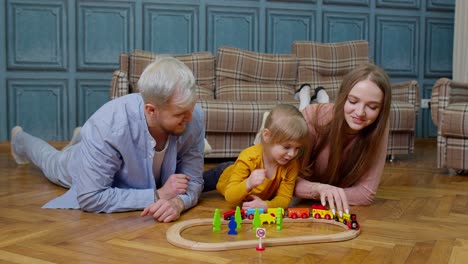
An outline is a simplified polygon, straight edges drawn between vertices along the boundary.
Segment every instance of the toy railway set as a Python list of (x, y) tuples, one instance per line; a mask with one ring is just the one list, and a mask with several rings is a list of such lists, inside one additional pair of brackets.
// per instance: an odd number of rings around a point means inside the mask
[[(266, 214), (257, 209), (257, 213), (260, 217), (260, 221), (254, 218), (255, 214), (253, 210), (231, 210), (223, 214), (222, 219), (217, 219), (216, 212), (214, 218), (199, 219), (195, 219), (178, 222), (170, 227), (166, 234), (167, 240), (172, 244), (179, 247), (192, 250), (209, 251), (214, 251), (238, 249), (249, 248), (255, 247), (258, 243), (258, 239), (235, 241), (211, 242), (203, 242), (190, 240), (185, 238), (181, 235), (183, 231), (193, 227), (213, 225), (218, 222), (222, 225), (229, 225), (233, 222), (237, 212), (240, 216), (242, 220), (242, 225), (251, 223), (254, 228), (254, 222), (266, 223), (270, 224), (280, 220), (281, 224), (286, 223), (316, 223), (329, 224), (341, 227), (344, 231), (332, 234), (306, 235), (287, 237), (267, 238), (263, 239), (263, 246), (273, 246), (314, 243), (335, 242), (349, 240), (357, 237), (360, 233), (360, 227), (355, 214), (349, 214), (343, 213), (342, 216), (334, 215), (331, 211), (320, 205), (314, 205), (310, 208), (289, 208), (285, 210), (276, 208), (270, 208)], [(276, 212), (282, 212), (281, 216)]]
[[(312, 205), (312, 211), (308, 208), (289, 208), (286, 210), (288, 218), (296, 219), (297, 218), (302, 218), (304, 219), (312, 217), (316, 219), (322, 219), (331, 220), (333, 219), (346, 225), (350, 229), (359, 229), (359, 223), (357, 222), (357, 218), (355, 214), (351, 214), (343, 213), (342, 216), (334, 215), (331, 210), (326, 209), (323, 205)], [(260, 214), (261, 222), (264, 223), (268, 220), (268, 224), (276, 222), (272, 220), (276, 218), (278, 208), (269, 208), (267, 213), (264, 213), (263, 209), (259, 209)], [(246, 211), (242, 209), (240, 211), (242, 219), (248, 218), (246, 219), (252, 220), (254, 216), (255, 209), (249, 209)], [(229, 220), (235, 215), (235, 210), (231, 210), (226, 212), (225, 212), (223, 216), (224, 220)], [(284, 210), (281, 208), (279, 208), (282, 212), (284, 217)]]

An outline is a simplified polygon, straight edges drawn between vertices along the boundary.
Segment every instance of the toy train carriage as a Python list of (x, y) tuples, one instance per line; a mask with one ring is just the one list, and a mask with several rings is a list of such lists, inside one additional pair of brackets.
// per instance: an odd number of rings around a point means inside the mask
[(342, 222), (347, 225), (349, 229), (356, 229), (356, 230), (360, 228), (360, 226), (358, 222), (357, 221), (357, 216), (354, 214), (346, 214), (349, 216), (350, 220), (349, 219), (346, 223)]
[(269, 224), (276, 223), (277, 217), (279, 215), (281, 215), (282, 218), (284, 215), (284, 209), (279, 207), (277, 208), (268, 208), (267, 213), (260, 214), (261, 223), (267, 223)]
[(264, 213), (264, 209), (262, 208), (248, 208), (246, 212), (246, 217), (250, 220), (252, 220), (254, 218), (255, 210), (258, 209), (259, 213), (259, 214), (263, 214)]
[(284, 209), (280, 207), (276, 208), (268, 208), (267, 213), (274, 217), (277, 217), (275, 216), (279, 213), (279, 209), (281, 211), (281, 215), (284, 216)]
[(335, 215), (329, 210), (323, 206), (321, 205), (312, 205), (312, 216), (317, 219), (319, 219), (323, 218), (329, 220), (334, 219), (334, 220), (342, 223), (348, 226), (349, 229), (359, 229), (359, 224), (357, 221), (357, 216), (354, 214), (342, 213), (342, 215), (340, 218), (339, 214)]
[(335, 220), (344, 224), (348, 226), (349, 229), (359, 229), (359, 224), (357, 221), (357, 216), (354, 214), (343, 213), (341, 218), (339, 215), (337, 215), (335, 216)]
[[(228, 211), (223, 214), (223, 219), (225, 220), (229, 220), (227, 221), (231, 220), (231, 218), (235, 216), (235, 211), (237, 211), (233, 209)], [(242, 209), (240, 210), (241, 216), (241, 218), (244, 219), (246, 218), (246, 214), (244, 209)]]
[(312, 205), (312, 216), (317, 219), (321, 219), (321, 218), (329, 220), (334, 219), (332, 211), (328, 209), (321, 205)]
[(292, 219), (301, 218), (305, 219), (310, 217), (310, 212), (309, 208), (288, 208), (287, 211), (287, 216)]
[(339, 214), (335, 215), (335, 220), (344, 223), (342, 224), (346, 224), (351, 221), (351, 215), (346, 213), (343, 213), (341, 217), (340, 218)]

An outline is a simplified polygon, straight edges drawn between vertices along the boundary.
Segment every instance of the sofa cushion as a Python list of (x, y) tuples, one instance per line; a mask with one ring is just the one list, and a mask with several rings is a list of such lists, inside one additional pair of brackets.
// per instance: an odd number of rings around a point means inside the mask
[[(209, 52), (198, 52), (195, 53), (172, 55), (187, 65), (192, 71), (196, 80), (197, 90), (196, 88), (198, 99), (214, 99), (215, 77), (214, 71), (215, 65), (215, 57)], [(129, 62), (129, 71), (128, 75), (130, 88), (132, 92), (138, 92), (137, 83), (145, 67), (155, 59), (158, 54), (146, 51), (136, 50), (130, 55)]]
[(363, 40), (351, 41), (336, 43), (319, 43), (307, 41), (295, 41), (292, 45), (292, 52), (297, 58), (299, 63), (298, 70), (298, 85), (305, 83), (309, 83), (312, 87), (323, 86), (329, 95), (331, 100), (334, 101), (338, 92), (339, 87), (344, 76), (350, 71), (358, 65), (369, 61), (368, 56), (369, 53), (368, 42)]
[(245, 100), (280, 100), (293, 101), (295, 90), (297, 71), (297, 61), (294, 55), (288, 54), (270, 54), (248, 51), (230, 47), (222, 47), (218, 49), (216, 68), (216, 99)]
[(282, 101), (280, 102), (275, 100), (259, 101), (246, 101), (224, 100), (199, 100), (198, 102), (203, 108), (205, 115), (205, 124), (207, 133), (219, 132), (224, 134), (229, 133), (257, 133), (261, 125), (264, 112), (269, 111), (275, 106), (280, 103), (285, 103), (298, 106), (299, 102), (297, 101)]
[(227, 158), (225, 157), (233, 158), (237, 158), (240, 153), (246, 148), (253, 145), (255, 133), (217, 133), (218, 132), (213, 133), (207, 132), (205, 137), (213, 148), (211, 152), (204, 157), (207, 158)]

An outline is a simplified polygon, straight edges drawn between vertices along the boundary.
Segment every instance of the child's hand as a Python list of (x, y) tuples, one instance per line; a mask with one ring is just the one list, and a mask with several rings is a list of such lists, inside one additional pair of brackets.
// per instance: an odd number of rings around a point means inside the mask
[(266, 212), (268, 208), (266, 202), (264, 201), (260, 198), (254, 195), (251, 195), (247, 197), (247, 201), (242, 204), (242, 209), (246, 210), (250, 208), (263, 208), (264, 210), (264, 212)]
[(252, 190), (252, 189), (261, 184), (262, 184), (266, 177), (266, 170), (264, 169), (255, 169), (250, 175), (247, 180), (246, 186), (248, 191)]

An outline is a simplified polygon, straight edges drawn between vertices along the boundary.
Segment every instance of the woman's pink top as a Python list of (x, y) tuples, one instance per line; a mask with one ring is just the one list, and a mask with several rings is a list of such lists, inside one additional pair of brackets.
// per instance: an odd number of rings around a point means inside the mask
[[(352, 186), (344, 189), (349, 205), (367, 205), (372, 203), (377, 190), (384, 167), (386, 159), (386, 154), (388, 139), (388, 125), (384, 137), (383, 142), (375, 143), (380, 144), (379, 153), (374, 154), (379, 156), (379, 157), (373, 166), (361, 177), (359, 181)], [(316, 130), (313, 126), (313, 120), (318, 116), (320, 125), (331, 120), (333, 116), (333, 110), (334, 104), (322, 104), (319, 109), (318, 104), (310, 104), (303, 111), (304, 118), (307, 122), (309, 129), (309, 133), (311, 142), (319, 142), (319, 136)], [(318, 156), (314, 167), (313, 172), (324, 173), (327, 166), (330, 153), (330, 146), (328, 143)], [(349, 149), (355, 141), (357, 137), (350, 135), (348, 146), (345, 149), (345, 159)], [(314, 177), (312, 174), (309, 180), (313, 181)], [(320, 109), (319, 115), (316, 112)]]

